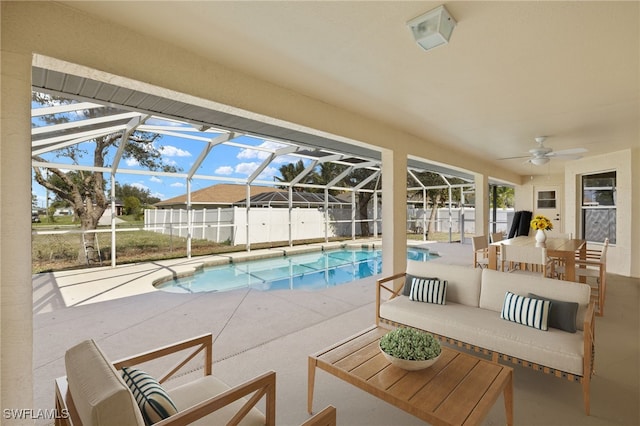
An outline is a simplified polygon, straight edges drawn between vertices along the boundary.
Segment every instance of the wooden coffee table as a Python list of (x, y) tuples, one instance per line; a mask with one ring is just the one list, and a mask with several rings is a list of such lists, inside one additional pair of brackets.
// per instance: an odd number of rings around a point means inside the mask
[(378, 346), (380, 339), (389, 329), (373, 326), (347, 339), (310, 356), (308, 362), (308, 412), (312, 413), (313, 397), (316, 367), (321, 369), (433, 425), (476, 425), (481, 423), (502, 392), (504, 397), (507, 425), (513, 425), (513, 372), (511, 368), (442, 346), (442, 355), (433, 366), (421, 371), (406, 371), (391, 365), (381, 353)]

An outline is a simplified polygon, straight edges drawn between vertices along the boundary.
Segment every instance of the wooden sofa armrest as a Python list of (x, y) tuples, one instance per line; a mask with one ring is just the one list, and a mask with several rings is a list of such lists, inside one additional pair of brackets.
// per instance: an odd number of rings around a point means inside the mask
[(303, 426), (337, 426), (337, 417), (336, 408), (331, 405), (329, 405), (300, 425)]
[(168, 418), (154, 424), (154, 426), (180, 426), (189, 424), (229, 404), (247, 396), (252, 395), (247, 401), (242, 408), (228, 423), (228, 425), (237, 425), (262, 398), (266, 397), (265, 404), (266, 408), (265, 417), (267, 426), (275, 426), (276, 400), (276, 373), (273, 371), (269, 371), (246, 382), (236, 386), (214, 397), (205, 400)]
[(170, 378), (185, 365), (202, 351), (204, 351), (205, 360), (204, 363), (204, 375), (212, 375), (212, 363), (213, 359), (212, 346), (213, 340), (212, 333), (203, 335), (188, 339), (161, 347), (113, 362), (113, 366), (117, 371), (125, 367), (129, 367), (156, 359), (188, 349), (195, 348), (192, 352), (161, 377), (157, 380), (160, 384)]
[(590, 385), (591, 377), (595, 369), (594, 363), (595, 353), (595, 313), (596, 311), (594, 302), (590, 302), (588, 306), (585, 316), (583, 328), (584, 336), (583, 375), (582, 379), (583, 391), (583, 397), (586, 415), (590, 415)]
[(376, 280), (376, 325), (379, 325), (380, 313), (380, 308), (382, 301), (381, 293), (383, 289), (392, 294), (388, 300), (390, 300), (400, 295), (401, 290), (396, 290), (392, 287), (385, 286), (384, 283), (398, 279), (406, 276), (406, 272), (396, 274)]

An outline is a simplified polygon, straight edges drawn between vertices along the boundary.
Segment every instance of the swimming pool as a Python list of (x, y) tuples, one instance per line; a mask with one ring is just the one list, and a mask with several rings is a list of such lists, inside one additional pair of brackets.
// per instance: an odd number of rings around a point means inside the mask
[[(157, 289), (175, 293), (193, 293), (231, 290), (248, 287), (261, 290), (296, 289), (314, 290), (334, 286), (381, 273), (382, 269), (382, 252), (378, 249), (354, 249), (344, 248), (340, 249), (234, 263), (218, 266), (208, 267), (190, 276), (167, 281), (155, 285)], [(427, 250), (408, 248), (407, 259), (426, 261), (435, 256)]]

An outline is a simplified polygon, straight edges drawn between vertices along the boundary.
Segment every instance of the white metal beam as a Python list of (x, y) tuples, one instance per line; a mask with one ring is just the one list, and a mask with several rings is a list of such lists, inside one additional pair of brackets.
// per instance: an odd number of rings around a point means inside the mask
[(188, 179), (190, 179), (194, 176), (196, 172), (213, 148), (218, 145), (236, 137), (236, 133), (226, 133), (209, 140), (207, 146), (203, 149), (191, 168), (188, 173)]
[(73, 145), (85, 142), (94, 138), (108, 135), (114, 132), (109, 131), (107, 132), (96, 132), (92, 138), (82, 137), (83, 138), (74, 139), (64, 142), (60, 143), (56, 143), (49, 145), (42, 145), (42, 148), (33, 150), (33, 147), (37, 145), (32, 143), (32, 155), (42, 155), (42, 154), (60, 149)]
[(127, 112), (129, 113), (118, 114), (107, 116), (81, 120), (77, 120), (63, 123), (44, 126), (32, 128), (31, 135), (37, 135), (62, 131), (63, 130), (93, 126), (97, 124), (108, 123), (136, 117), (141, 117), (143, 114), (135, 112)]
[(81, 103), (76, 103), (53, 106), (49, 107), (33, 108), (31, 109), (31, 113), (32, 117), (37, 117), (39, 116), (56, 114), (81, 110), (99, 108), (104, 108), (104, 105), (94, 103), (86, 102), (79, 102)]
[(373, 173), (356, 186), (355, 185), (354, 190), (358, 191), (359, 190), (369, 183), (372, 180), (376, 178), (376, 177), (380, 175), (380, 171), (378, 170), (377, 172)]
[(121, 131), (126, 128), (126, 124), (122, 124), (120, 125), (112, 126), (89, 131), (74, 133), (69, 135), (65, 135), (37, 140), (38, 141), (32, 141), (32, 147), (39, 147), (54, 144), (58, 142), (69, 141), (71, 137), (74, 140), (84, 139), (86, 141), (90, 140), (96, 137), (95, 134), (106, 135), (112, 133), (116, 133)]
[(293, 179), (289, 182), (290, 186), (293, 186), (297, 184), (301, 179), (307, 175), (317, 166), (318, 162), (318, 160), (314, 160), (299, 174)]
[(247, 178), (247, 182), (249, 183), (253, 182), (262, 171), (272, 162), (275, 157), (276, 159), (276, 154), (272, 153), (263, 161), (261, 165), (259, 165), (255, 171)]
[(137, 115), (139, 116), (134, 117), (128, 122), (126, 127), (121, 137), (121, 142), (118, 148), (113, 161), (112, 168), (112, 176), (116, 173), (122, 156), (125, 148), (128, 142), (130, 136), (141, 123), (145, 120), (151, 116), (147, 115), (144, 119), (141, 115)]

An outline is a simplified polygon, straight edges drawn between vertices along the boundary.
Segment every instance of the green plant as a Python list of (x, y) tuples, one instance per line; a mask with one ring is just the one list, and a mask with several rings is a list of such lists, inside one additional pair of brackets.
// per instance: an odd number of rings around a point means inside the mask
[(441, 352), (441, 347), (439, 342), (432, 334), (411, 328), (403, 327), (391, 331), (383, 336), (380, 341), (380, 348), (386, 353), (394, 357), (409, 360), (428, 360), (437, 357)]

